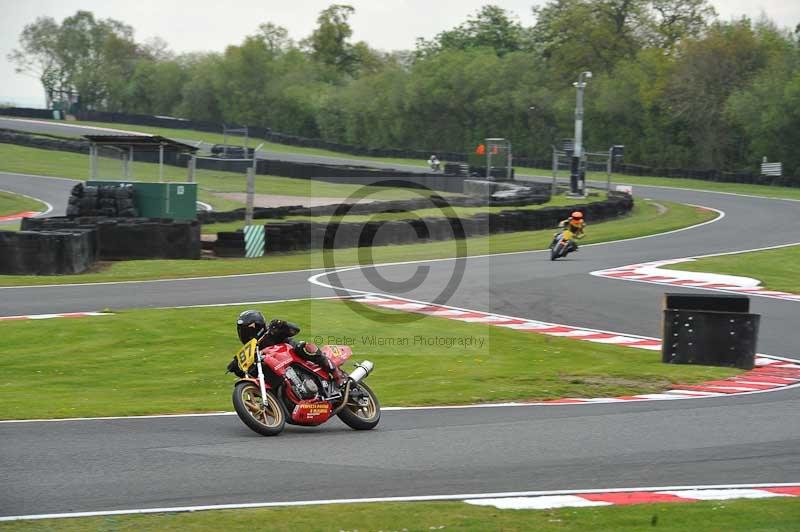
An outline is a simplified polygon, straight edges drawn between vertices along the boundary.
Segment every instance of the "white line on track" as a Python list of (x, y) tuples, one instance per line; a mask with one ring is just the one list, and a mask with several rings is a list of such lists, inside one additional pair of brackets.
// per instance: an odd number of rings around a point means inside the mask
[(129, 135), (145, 136), (150, 134), (137, 131), (131, 131), (113, 128), (104, 127), (70, 122), (68, 123), (63, 123), (56, 121), (29, 119), (16, 118), (5, 116), (0, 116), (0, 119), (14, 121), (23, 123), (42, 124), (64, 129), (75, 129), (96, 130), (115, 133), (121, 133)]
[(276, 502), (238, 503), (225, 504), (132, 509), (24, 515), (0, 517), (0, 522), (8, 521), (33, 520), (142, 514), (189, 512), (217, 510), (246, 509), (351, 504), (407, 502), (454, 501), (469, 499), (482, 499), (547, 496), (600, 493), (649, 492), (729, 489), (747, 489), (797, 487), (798, 483), (766, 483), (762, 484), (739, 484), (645, 487), (569, 490), (530, 491), (411, 496), (377, 497), (342, 499), (330, 499)]
[(39, 212), (32, 217), (41, 217), (46, 215), (53, 210), (53, 206), (48, 202), (42, 199), (32, 196), (17, 192), (11, 191), (4, 189), (0, 189), (0, 192), (5, 192), (23, 197), (34, 200), (43, 204), (46, 206), (46, 210), (42, 212)]

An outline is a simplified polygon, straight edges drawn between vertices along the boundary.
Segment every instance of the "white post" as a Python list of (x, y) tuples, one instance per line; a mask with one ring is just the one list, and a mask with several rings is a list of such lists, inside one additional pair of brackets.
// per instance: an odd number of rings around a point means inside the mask
[(246, 205), (245, 220), (245, 226), (252, 225), (253, 220), (254, 200), (254, 195), (255, 191), (254, 180), (255, 174), (254, 169), (251, 167), (247, 169)]
[(163, 184), (163, 173), (164, 153), (164, 146), (162, 142), (159, 146), (159, 182)]
[(134, 151), (133, 146), (129, 146), (129, 157), (128, 174), (129, 174), (128, 178), (132, 180), (133, 178), (133, 171), (134, 155)]
[(97, 178), (97, 170), (98, 146), (93, 143), (90, 147), (90, 176), (93, 181)]

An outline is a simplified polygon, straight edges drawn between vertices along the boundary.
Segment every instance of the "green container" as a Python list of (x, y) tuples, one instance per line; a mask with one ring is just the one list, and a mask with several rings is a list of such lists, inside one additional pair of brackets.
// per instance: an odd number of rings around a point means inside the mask
[(134, 204), (141, 217), (170, 218), (184, 220), (197, 220), (197, 185), (193, 183), (161, 183), (126, 181), (98, 180), (91, 180), (86, 183), (91, 186), (108, 185), (116, 185), (131, 184), (134, 189)]

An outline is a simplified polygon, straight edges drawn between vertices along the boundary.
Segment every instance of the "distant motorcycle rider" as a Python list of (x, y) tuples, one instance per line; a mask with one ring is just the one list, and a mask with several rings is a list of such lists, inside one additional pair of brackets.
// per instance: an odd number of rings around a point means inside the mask
[[(293, 323), (278, 319), (274, 319), (267, 323), (263, 314), (255, 310), (246, 310), (237, 317), (237, 331), (239, 338), (243, 345), (255, 338), (260, 338), (258, 345), (260, 349), (283, 343), (289, 344), (297, 354), (309, 360), (329, 372), (338, 385), (343, 383), (346, 379), (343, 373), (320, 349), (316, 344), (303, 341), (297, 341), (292, 338), (300, 332), (300, 327)], [(245, 375), (238, 366), (235, 356), (226, 369), (242, 379)]]
[(441, 169), (441, 164), (437, 156), (435, 154), (430, 156), (428, 163), (430, 167), (433, 172), (439, 172)]
[[(579, 211), (573, 211), (569, 218), (559, 222), (558, 227), (563, 229), (567, 229), (573, 234), (574, 238), (570, 239), (570, 247), (569, 251), (577, 251), (578, 247), (576, 240), (585, 237), (585, 229), (586, 225), (584, 221), (583, 213)], [(554, 238), (551, 248), (555, 245), (556, 241)]]

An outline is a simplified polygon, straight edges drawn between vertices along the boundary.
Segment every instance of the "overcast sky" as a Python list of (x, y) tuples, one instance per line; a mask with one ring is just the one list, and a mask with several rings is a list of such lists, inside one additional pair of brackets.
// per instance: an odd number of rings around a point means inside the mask
[[(350, 22), (354, 32), (353, 41), (364, 40), (372, 47), (384, 50), (412, 49), (417, 37), (431, 38), (439, 32), (457, 26), (484, 4), (493, 3), (513, 12), (524, 25), (533, 25), (531, 6), (544, 4), (545, 0), (299, 0), (292, 1), (256, 0), (133, 0), (0, 0), (0, 91), (0, 103), (39, 107), (45, 105), (42, 90), (37, 79), (15, 73), (6, 56), (17, 44), (18, 36), (25, 25), (44, 15), (52, 17), (59, 21), (79, 10), (90, 10), (99, 18), (115, 18), (133, 26), (137, 42), (158, 36), (169, 43), (171, 49), (177, 52), (198, 51), (222, 51), (227, 45), (240, 43), (245, 35), (252, 34), (260, 23), (269, 21), (288, 28), (291, 38), (298, 40), (309, 35), (315, 26), (318, 12), (334, 3), (351, 4), (357, 10)], [(721, 18), (728, 19), (744, 15), (756, 18), (764, 14), (781, 26), (793, 28), (800, 22), (800, 0), (712, 0)]]

